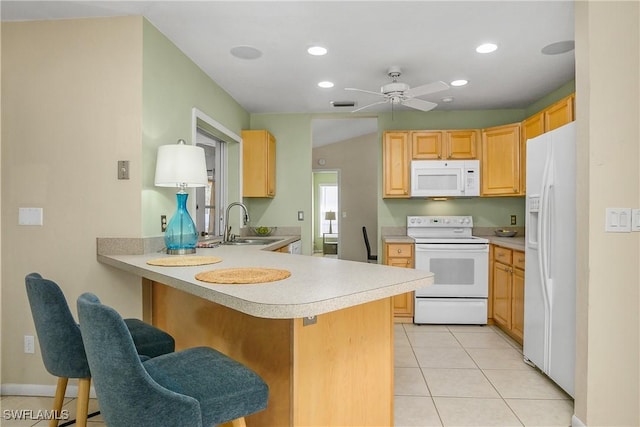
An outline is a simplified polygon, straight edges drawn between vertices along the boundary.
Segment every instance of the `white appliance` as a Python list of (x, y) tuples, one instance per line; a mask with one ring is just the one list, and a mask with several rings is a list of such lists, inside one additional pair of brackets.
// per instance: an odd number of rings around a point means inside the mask
[(454, 160), (448, 161), (426, 160), (413, 160), (411, 163), (411, 197), (466, 197), (479, 196), (480, 190), (480, 183), (479, 160)]
[(576, 170), (575, 166), (576, 146), (575, 137), (576, 127), (574, 122), (527, 141), (526, 217), (524, 338), (523, 349), (525, 358), (538, 367), (569, 394), (574, 397), (576, 290), (576, 235), (575, 216)]
[(434, 272), (434, 284), (415, 291), (414, 323), (421, 324), (487, 324), (488, 272), (488, 239), (472, 236), (473, 221), (471, 216), (408, 216), (407, 221), (407, 234), (415, 240), (415, 268)]

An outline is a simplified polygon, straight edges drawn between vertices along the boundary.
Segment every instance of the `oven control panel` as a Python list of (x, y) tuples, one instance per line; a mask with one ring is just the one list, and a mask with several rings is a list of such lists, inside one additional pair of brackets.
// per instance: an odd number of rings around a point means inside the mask
[(423, 228), (452, 227), (473, 227), (473, 223), (472, 216), (407, 216), (407, 228)]

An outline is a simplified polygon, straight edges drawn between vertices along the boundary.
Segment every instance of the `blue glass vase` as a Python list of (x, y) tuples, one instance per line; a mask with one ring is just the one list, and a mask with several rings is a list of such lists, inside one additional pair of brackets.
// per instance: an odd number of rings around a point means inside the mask
[(188, 194), (180, 192), (176, 194), (177, 200), (177, 210), (169, 222), (165, 231), (165, 244), (168, 254), (184, 254), (195, 253), (195, 249), (198, 239), (198, 233), (194, 222), (188, 212), (186, 205)]

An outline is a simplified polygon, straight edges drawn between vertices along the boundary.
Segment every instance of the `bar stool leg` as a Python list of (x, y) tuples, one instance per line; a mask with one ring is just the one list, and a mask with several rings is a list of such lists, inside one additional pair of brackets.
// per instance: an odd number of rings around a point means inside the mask
[(58, 377), (56, 391), (54, 399), (53, 408), (54, 415), (49, 423), (49, 427), (58, 427), (59, 419), (64, 400), (66, 390), (68, 382), (68, 377)]
[(219, 427), (246, 427), (246, 422), (244, 417), (242, 417), (237, 419), (229, 421), (220, 425)]
[(79, 379), (78, 386), (78, 395), (76, 421), (76, 425), (79, 427), (86, 427), (87, 423), (89, 398), (91, 378), (83, 378)]

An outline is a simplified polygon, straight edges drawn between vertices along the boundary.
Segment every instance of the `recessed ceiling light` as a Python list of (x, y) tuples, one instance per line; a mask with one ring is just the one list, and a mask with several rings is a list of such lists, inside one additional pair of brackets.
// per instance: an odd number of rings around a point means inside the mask
[(237, 58), (250, 60), (259, 58), (262, 54), (262, 52), (256, 48), (251, 46), (241, 45), (243, 46), (237, 46), (230, 49), (230, 53)]
[(444, 97), (440, 100), (445, 103), (449, 103), (453, 101), (455, 99), (452, 97)]
[(318, 83), (318, 86), (322, 88), (332, 88), (334, 85), (334, 83), (329, 81), (322, 81)]
[(307, 51), (310, 55), (317, 56), (321, 56), (327, 54), (327, 49), (321, 46), (312, 46), (307, 49)]
[(476, 48), (476, 52), (481, 53), (490, 53), (496, 50), (497, 50), (497, 45), (492, 43), (485, 43), (480, 45)]
[(555, 55), (565, 53), (570, 51), (575, 48), (575, 43), (572, 39), (567, 41), (562, 41), (550, 44), (542, 48), (541, 52), (546, 55)]
[(450, 83), (452, 87), (453, 86), (463, 86), (469, 83), (467, 82), (469, 81), (462, 79), (458, 80), (455, 80)]

